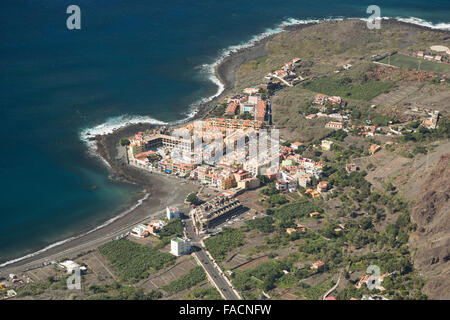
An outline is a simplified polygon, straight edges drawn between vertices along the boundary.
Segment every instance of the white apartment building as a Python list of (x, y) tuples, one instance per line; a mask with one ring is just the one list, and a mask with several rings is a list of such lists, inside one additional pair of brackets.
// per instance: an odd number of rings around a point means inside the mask
[(179, 237), (176, 238), (171, 240), (171, 250), (170, 252), (176, 256), (180, 256), (182, 255), (189, 254), (191, 250), (191, 246), (189, 241), (187, 239), (177, 238)]
[(181, 217), (180, 216), (180, 212), (177, 207), (172, 208), (166, 207), (166, 211), (167, 219), (169, 220), (177, 218)]

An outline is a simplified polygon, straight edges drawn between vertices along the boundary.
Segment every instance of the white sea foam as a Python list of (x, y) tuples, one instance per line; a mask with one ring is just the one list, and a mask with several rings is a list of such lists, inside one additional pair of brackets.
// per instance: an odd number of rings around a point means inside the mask
[(108, 225), (120, 218), (126, 215), (141, 205), (148, 198), (150, 194), (148, 192), (144, 197), (138, 200), (136, 204), (126, 210), (122, 212), (118, 215), (108, 220), (102, 224), (84, 233), (77, 236), (71, 237), (61, 241), (56, 242), (40, 250), (22, 257), (11, 260), (4, 263), (0, 265), (0, 267), (4, 267), (11, 264), (36, 256), (62, 244), (69, 242), (87, 235)]
[[(341, 21), (345, 19), (353, 19), (357, 20), (368, 21), (368, 18), (355, 18), (329, 17), (331, 18), (315, 19), (301, 19), (289, 18), (283, 21), (274, 27), (268, 28), (261, 33), (254, 36), (248, 40), (229, 47), (220, 52), (217, 59), (212, 64), (205, 64), (201, 66), (202, 73), (212, 82), (217, 85), (217, 90), (213, 95), (201, 99), (190, 105), (186, 118), (180, 121), (180, 122), (188, 120), (195, 116), (198, 111), (198, 107), (202, 104), (210, 101), (219, 96), (225, 89), (224, 85), (216, 75), (216, 67), (223, 62), (224, 59), (239, 51), (253, 46), (258, 42), (265, 38), (285, 31), (285, 28), (290, 26), (315, 23), (319, 23), (327, 21)], [(413, 17), (409, 18), (403, 18), (381, 17), (382, 20), (394, 19), (399, 21), (418, 25), (428, 27), (433, 29), (450, 30), (450, 23), (442, 23), (434, 24), (425, 20)]]
[(88, 140), (98, 135), (104, 135), (112, 133), (116, 130), (129, 125), (133, 124), (144, 123), (148, 123), (158, 125), (164, 125), (168, 123), (161, 121), (155, 119), (148, 116), (136, 116), (124, 115), (122, 116), (109, 118), (107, 121), (94, 127), (90, 128), (83, 129), (80, 133), (80, 139), (87, 145), (88, 149), (88, 153), (92, 156), (99, 158), (109, 169), (110, 167), (109, 163), (102, 157), (97, 153), (97, 149), (95, 141)]
[[(185, 114), (185, 118), (171, 123), (176, 124), (188, 121), (196, 115), (201, 105), (208, 102), (221, 95), (225, 89), (224, 85), (216, 75), (216, 69), (218, 65), (222, 63), (224, 59), (239, 51), (253, 46), (257, 43), (265, 38), (285, 31), (286, 27), (297, 25), (326, 22), (327, 21), (341, 21), (345, 19), (350, 19), (368, 21), (368, 18), (359, 18), (329, 17), (330, 18), (312, 19), (303, 19), (289, 18), (270, 28), (265, 29), (262, 33), (252, 36), (250, 39), (229, 47), (220, 51), (217, 58), (212, 63), (200, 65), (200, 69), (203, 75), (217, 86), (217, 90), (213, 95), (206, 97), (200, 99), (189, 106)], [(88, 141), (85, 133), (91, 133), (91, 136), (95, 136), (95, 134), (106, 134), (131, 123), (136, 123), (143, 122), (155, 124), (168, 124), (152, 118), (143, 116), (124, 116), (110, 119), (106, 123), (99, 125), (95, 128), (83, 130), (82, 135), (82, 141)], [(440, 23), (434, 24), (419, 18), (411, 17), (407, 18), (397, 17), (381, 17), (382, 21), (392, 19), (407, 23), (423, 26), (433, 29), (450, 30), (450, 23)]]
[(434, 24), (425, 20), (418, 18), (413, 17), (407, 18), (396, 17), (395, 20), (397, 20), (403, 22), (417, 25), (427, 27), (427, 28), (443, 30), (450, 31), (450, 23), (445, 23), (443, 22)]
[[(216, 60), (210, 64), (205, 64), (201, 66), (201, 70), (210, 81), (217, 85), (217, 90), (213, 95), (201, 99), (190, 106), (185, 118), (174, 123), (179, 123), (187, 121), (193, 117), (198, 112), (198, 108), (201, 104), (206, 103), (219, 96), (225, 89), (224, 85), (216, 75), (215, 71), (217, 66), (226, 58), (232, 54), (240, 50), (251, 47), (261, 40), (272, 35), (283, 32), (285, 27), (296, 25), (314, 23), (318, 23), (326, 21), (340, 21), (345, 19), (341, 17), (334, 18), (301, 20), (293, 18), (286, 19), (273, 28), (269, 28), (260, 34), (254, 36), (249, 40), (236, 45), (231, 46), (221, 51)], [(131, 124), (144, 123), (149, 123), (159, 125), (169, 124), (147, 116), (133, 116), (125, 115), (118, 117), (110, 118), (104, 123), (91, 128), (84, 129), (80, 134), (81, 140), (87, 144), (90, 154), (97, 156), (108, 166), (107, 161), (97, 154), (95, 142), (89, 141), (90, 137), (112, 133), (116, 130)], [(54, 243), (36, 252), (17, 259), (6, 262), (0, 265), (1, 267), (35, 256), (52, 248), (83, 236), (101, 228), (109, 224), (132, 211), (140, 205), (150, 195), (146, 194), (144, 198), (140, 199), (137, 204), (92, 230), (82, 235)], [(440, 23), (434, 24), (419, 18), (412, 17), (408, 18), (396, 17), (383, 17), (380, 19), (387, 20), (392, 19), (403, 22), (423, 26), (433, 29), (450, 30), (450, 23)], [(367, 18), (347, 18), (367, 21)]]
[(186, 114), (186, 118), (179, 122), (186, 121), (194, 117), (198, 110), (199, 106), (212, 100), (221, 95), (225, 88), (224, 84), (220, 80), (216, 75), (216, 68), (229, 56), (243, 49), (249, 48), (265, 38), (283, 32), (285, 27), (292, 25), (315, 23), (322, 21), (314, 19), (306, 20), (301, 20), (290, 18), (271, 28), (268, 28), (260, 34), (255, 35), (248, 40), (221, 50), (218, 56), (213, 63), (201, 65), (201, 72), (212, 82), (217, 86), (216, 92), (212, 95), (201, 99), (195, 102), (190, 105)]

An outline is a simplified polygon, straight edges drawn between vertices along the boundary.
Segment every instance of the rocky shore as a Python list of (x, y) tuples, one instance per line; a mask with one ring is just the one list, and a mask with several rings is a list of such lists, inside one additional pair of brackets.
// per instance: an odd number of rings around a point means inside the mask
[[(20, 272), (28, 268), (34, 267), (46, 260), (54, 260), (72, 256), (84, 251), (92, 249), (108, 239), (108, 235), (130, 226), (163, 209), (168, 205), (174, 205), (182, 203), (187, 194), (197, 190), (197, 185), (171, 177), (147, 173), (142, 170), (128, 166), (126, 162), (125, 153), (119, 148), (119, 140), (124, 137), (129, 137), (139, 131), (143, 131), (156, 127), (147, 123), (139, 123), (125, 126), (107, 135), (102, 135), (91, 138), (96, 143), (98, 155), (105, 159), (110, 166), (110, 177), (115, 180), (140, 186), (141, 190), (127, 207), (129, 208), (136, 204), (138, 199), (142, 199), (145, 195), (149, 195), (139, 206), (107, 225), (85, 235), (81, 232), (72, 240), (53, 247), (41, 253), (8, 265), (0, 270), (3, 274)], [(215, 71), (217, 76), (224, 85), (224, 91), (217, 97), (208, 102), (201, 104), (195, 116), (187, 121), (205, 118), (215, 105), (229, 95), (233, 93), (236, 80), (236, 74), (242, 64), (250, 60), (267, 55), (266, 44), (277, 35), (273, 34), (258, 41), (251, 46), (230, 54), (218, 64)], [(285, 27), (285, 31), (290, 32), (309, 27), (317, 23), (292, 25)], [(382, 21), (387, 24), (399, 24), (408, 25), (412, 28), (427, 28), (394, 20)]]

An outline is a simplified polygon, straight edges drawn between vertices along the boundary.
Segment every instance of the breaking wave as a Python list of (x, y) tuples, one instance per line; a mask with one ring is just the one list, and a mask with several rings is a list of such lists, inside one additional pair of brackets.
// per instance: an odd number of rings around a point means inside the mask
[[(293, 18), (286, 19), (274, 27), (267, 29), (263, 32), (250, 38), (250, 40), (229, 47), (221, 51), (216, 59), (213, 63), (201, 65), (201, 70), (204, 75), (217, 86), (216, 92), (212, 95), (201, 99), (190, 105), (186, 114), (186, 118), (172, 123), (181, 123), (193, 118), (198, 111), (198, 107), (202, 104), (206, 103), (219, 96), (225, 89), (224, 85), (216, 75), (216, 67), (226, 58), (240, 50), (248, 48), (254, 45), (265, 38), (284, 31), (286, 27), (296, 25), (316, 23), (327, 21), (340, 21), (346, 19), (354, 19), (367, 21), (367, 18), (352, 18), (334, 17), (336, 18), (316, 19), (309, 19), (301, 20)], [(146, 116), (123, 115), (111, 118), (105, 122), (91, 128), (83, 129), (80, 133), (80, 139), (87, 145), (89, 153), (94, 156), (99, 157), (109, 168), (109, 164), (97, 152), (95, 141), (90, 140), (98, 135), (103, 135), (112, 133), (116, 130), (131, 124), (148, 123), (158, 125), (164, 125), (171, 124)], [(150, 196), (147, 194), (142, 198), (136, 204), (114, 217), (93, 229), (81, 235), (69, 238), (52, 244), (38, 251), (13, 260), (8, 261), (0, 265), (2, 267), (36, 256), (50, 249), (81, 237), (106, 226), (137, 208), (145, 200)], [(396, 17), (382, 17), (383, 20), (393, 19), (398, 21), (417, 25), (433, 29), (450, 30), (450, 23), (440, 23), (434, 24), (419, 18), (412, 17), (408, 18)]]
[[(248, 40), (229, 47), (220, 51), (217, 58), (212, 63), (200, 65), (201, 73), (208, 79), (217, 86), (216, 92), (210, 96), (202, 98), (191, 104), (188, 108), (184, 118), (180, 120), (172, 122), (172, 124), (182, 123), (190, 120), (196, 115), (201, 105), (206, 103), (221, 95), (225, 89), (224, 83), (216, 76), (216, 69), (226, 58), (239, 51), (253, 46), (265, 38), (285, 31), (286, 27), (297, 25), (302, 25), (318, 23), (329, 21), (341, 21), (345, 19), (351, 19), (367, 21), (367, 18), (356, 18), (331, 17), (319, 19), (303, 19), (289, 18), (270, 28), (265, 29), (262, 33), (255, 35)], [(89, 142), (88, 138), (100, 134), (108, 134), (119, 128), (135, 123), (149, 123), (158, 125), (171, 124), (145, 116), (126, 116), (111, 118), (106, 122), (93, 128), (83, 130), (81, 134), (81, 139), (86, 142)], [(406, 18), (398, 17), (381, 17), (382, 21), (391, 19), (434, 29), (446, 30), (450, 30), (450, 23), (433, 23), (419, 18), (413, 17)], [(91, 145), (90, 150), (96, 150)]]
[(0, 267), (4, 267), (11, 264), (36, 256), (49, 250), (53, 248), (71, 241), (80, 238), (89, 234), (110, 224), (120, 218), (126, 215), (141, 205), (150, 195), (149, 193), (146, 193), (143, 198), (139, 199), (136, 204), (135, 204), (129, 208), (98, 226), (84, 233), (77, 236), (71, 237), (61, 241), (56, 242), (42, 249), (35, 252), (16, 259), (10, 260), (1, 264), (0, 263)]

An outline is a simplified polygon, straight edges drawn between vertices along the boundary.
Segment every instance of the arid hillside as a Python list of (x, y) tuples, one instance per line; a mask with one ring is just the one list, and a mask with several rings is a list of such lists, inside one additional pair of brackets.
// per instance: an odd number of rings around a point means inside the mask
[(450, 255), (449, 251), (450, 245), (450, 206), (449, 202), (450, 194), (450, 154), (445, 154), (435, 166), (430, 174), (423, 183), (417, 196), (417, 199), (413, 208), (411, 218), (417, 225), (417, 231), (410, 237), (410, 244), (416, 251), (414, 257), (414, 264), (425, 278), (425, 283), (424, 290), (430, 299), (450, 299)]

